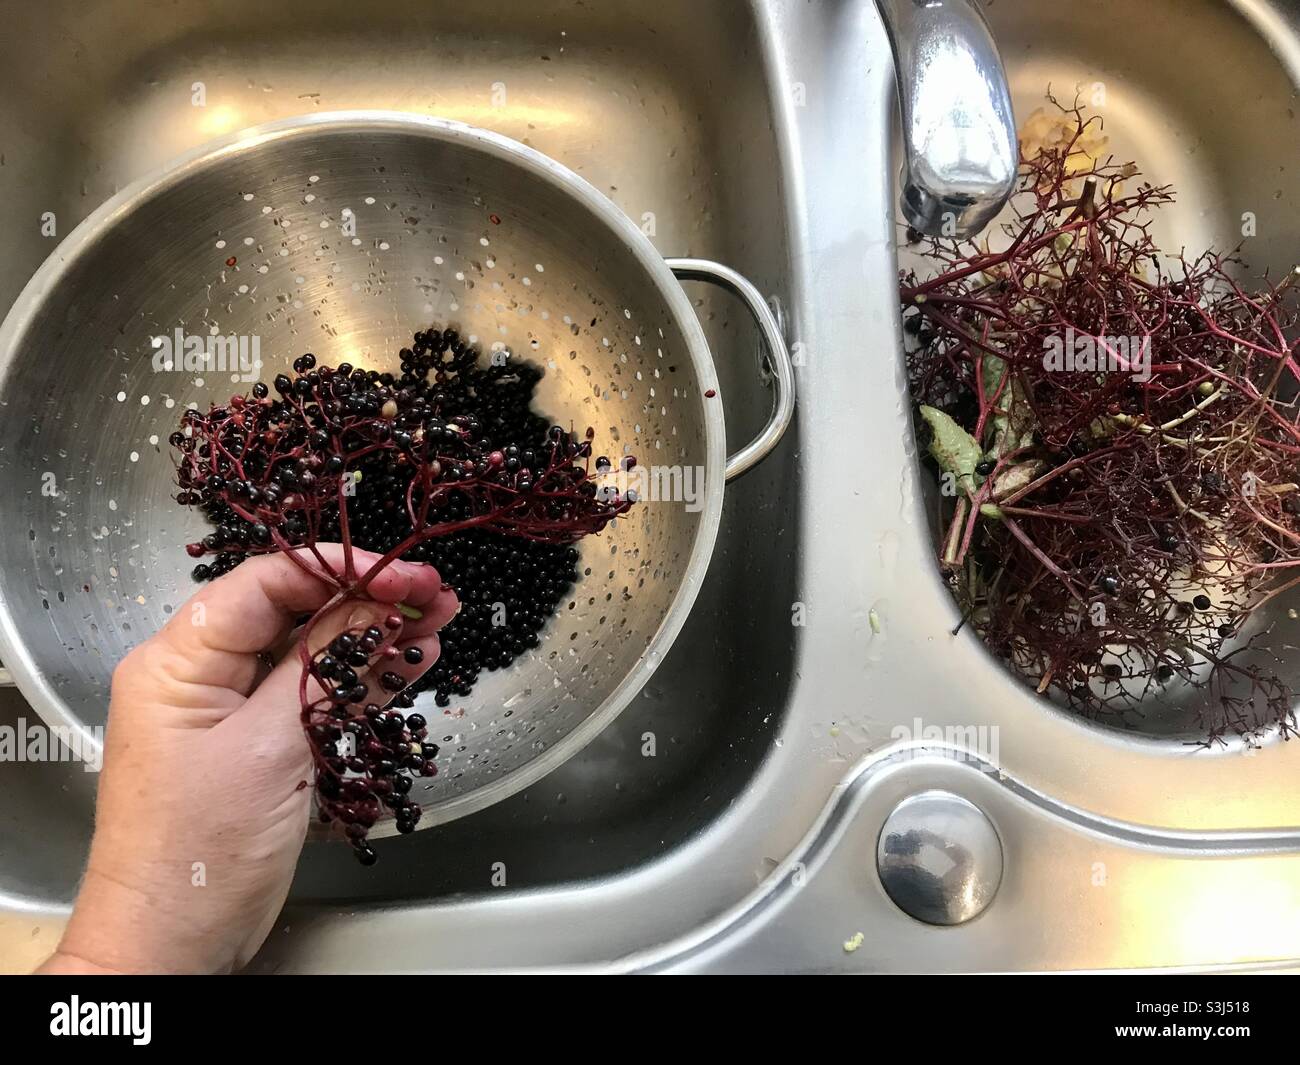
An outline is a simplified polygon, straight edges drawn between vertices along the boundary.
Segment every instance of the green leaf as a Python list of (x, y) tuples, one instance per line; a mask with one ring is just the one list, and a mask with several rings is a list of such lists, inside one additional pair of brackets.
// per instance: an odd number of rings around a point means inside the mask
[(996, 477), (990, 494), (994, 500), (1000, 500), (1031, 483), (1045, 471), (1046, 465), (1041, 459), (1031, 459), (1024, 462), (1014, 464), (1003, 469)]
[(944, 412), (926, 405), (920, 405), (920, 414), (933, 431), (929, 451), (943, 470), (954, 475), (965, 490), (972, 493), (975, 487), (974, 476), (975, 467), (982, 461), (982, 451), (973, 437)]
[(982, 360), (982, 383), (985, 396), (992, 397), (1002, 388), (995, 407), (996, 412), (990, 421), (994, 436), (990, 453), (999, 458), (1033, 443), (1034, 429), (1032, 409), (1028, 403), (1019, 380), (1013, 376), (1004, 386), (1003, 381), (1008, 371), (1005, 361), (996, 355), (986, 354)]
[[(998, 356), (986, 352), (982, 359), (982, 383), (985, 394), (991, 396), (996, 392), (1006, 372), (1006, 362)], [(1005, 410), (1009, 394), (1009, 388), (999, 400), (998, 409)]]

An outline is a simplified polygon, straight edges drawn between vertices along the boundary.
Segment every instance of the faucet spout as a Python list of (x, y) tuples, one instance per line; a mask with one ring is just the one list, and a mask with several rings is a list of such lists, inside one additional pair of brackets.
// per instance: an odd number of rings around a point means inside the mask
[(990, 29), (974, 0), (875, 0), (892, 48), (898, 87), (905, 158), (902, 176), (901, 208), (910, 226), (932, 236), (967, 238), (979, 232), (997, 215), (1014, 190), (1018, 166), (1017, 134), (1005, 71)]

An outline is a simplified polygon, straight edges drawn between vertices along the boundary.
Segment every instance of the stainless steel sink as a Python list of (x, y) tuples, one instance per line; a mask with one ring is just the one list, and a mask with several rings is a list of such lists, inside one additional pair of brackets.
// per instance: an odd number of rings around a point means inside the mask
[[(496, 129), (559, 159), (608, 193), (668, 255), (704, 255), (736, 265), (780, 305), (799, 368), (799, 422), (773, 460), (727, 491), (719, 545), (690, 624), (637, 703), (578, 757), (519, 796), (455, 823), (380, 844), (381, 864), (363, 871), (341, 847), (309, 846), (284, 920), (253, 966), (265, 970), (372, 970), (543, 966), (619, 969), (961, 969), (1264, 965), (1300, 957), (1300, 929), (1272, 919), (1275, 908), (1300, 905), (1300, 743), (1196, 753), (1177, 741), (1092, 727), (1053, 710), (1003, 672), (968, 633), (950, 638), (956, 611), (936, 572), (898, 357), (892, 71), (886, 39), (870, 0), (806, 0), (432, 3), (156, 3), (48, 1), (12, 12), (0, 52), (11, 87), (0, 109), (0, 223), (10, 237), (0, 261), (0, 306), (6, 306), (56, 241), (40, 236), (41, 212), (55, 211), (60, 236), (121, 185), (187, 147), (232, 128), (317, 109), (383, 107), (437, 114)], [(1300, 30), (1294, 5), (1256, 0), (1099, 0), (1071, 5), (999, 0), (986, 6), (1023, 117), (1045, 89), (1104, 82), (1112, 143), (1184, 191), (1169, 233), (1189, 246), (1229, 239), (1243, 210), (1258, 214), (1252, 262), (1289, 265), (1294, 252)], [(0, 765), (0, 969), (28, 969), (55, 945), (88, 838), (94, 777), (73, 765)], [(966, 926), (936, 929), (904, 915), (875, 876), (876, 838), (896, 802), (925, 789), (947, 789), (981, 808), (996, 829), (1005, 868), (990, 908)], [(697, 306), (720, 364), (732, 441), (749, 437), (765, 419), (771, 395), (754, 382), (758, 343), (744, 315), (724, 297), (701, 288)], [(1259, 898), (1268, 932), (1195, 932), (1228, 889)], [(0, 726), (33, 714), (9, 692)]]

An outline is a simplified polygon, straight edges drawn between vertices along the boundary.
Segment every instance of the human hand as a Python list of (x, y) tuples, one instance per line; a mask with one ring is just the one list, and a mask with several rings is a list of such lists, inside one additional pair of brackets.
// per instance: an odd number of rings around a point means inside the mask
[[(252, 558), (198, 592), (159, 633), (136, 648), (115, 669), (94, 835), (85, 877), (59, 949), (41, 969), (45, 972), (226, 972), (244, 965), (265, 940), (284, 902), (308, 826), (313, 766), (299, 717), (302, 665), (296, 649), (271, 667), (263, 653), (285, 646), (297, 618), (323, 608), (335, 591), (282, 554)], [(345, 602), (320, 620), (313, 630), (313, 651), (345, 629), (384, 624), (399, 601), (423, 613), (388, 635), (399, 647), (418, 646), (424, 654), (418, 666), (397, 659), (382, 665), (412, 681), (437, 661), (439, 631), (460, 607), (431, 566), (395, 561), (372, 580), (365, 599)], [(319, 545), (318, 550), (334, 569), (342, 571), (343, 553), (340, 545)], [(362, 571), (379, 556), (354, 550), (355, 565)]]

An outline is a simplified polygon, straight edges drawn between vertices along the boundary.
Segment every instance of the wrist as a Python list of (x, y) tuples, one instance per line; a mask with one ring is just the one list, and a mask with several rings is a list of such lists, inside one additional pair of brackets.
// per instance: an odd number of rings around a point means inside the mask
[(62, 972), (131, 974), (208, 973), (229, 969), (229, 965), (214, 957), (214, 937), (195, 919), (171, 912), (161, 901), (159, 892), (149, 891), (132, 883), (129, 879), (107, 874), (92, 862), (88, 868), (63, 937), (54, 957)]
[(34, 971), (38, 975), (124, 975), (122, 970), (106, 967), (76, 954), (65, 950), (61, 946)]

